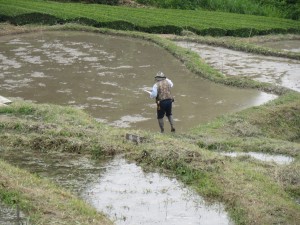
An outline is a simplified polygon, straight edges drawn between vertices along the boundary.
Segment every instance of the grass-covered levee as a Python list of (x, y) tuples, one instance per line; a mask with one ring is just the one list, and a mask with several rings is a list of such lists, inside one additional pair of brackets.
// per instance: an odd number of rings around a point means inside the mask
[[(4, 23), (1, 26), (1, 35), (46, 30), (78, 30), (128, 36), (144, 39), (155, 43), (170, 52), (184, 63), (191, 71), (214, 82), (242, 88), (253, 88), (278, 94), (278, 98), (264, 105), (250, 108), (237, 113), (225, 115), (207, 123), (194, 128), (189, 132), (171, 135), (155, 133), (139, 130), (118, 129), (100, 123), (83, 111), (69, 107), (45, 104), (37, 104), (15, 99), (12, 104), (0, 108), (0, 151), (27, 151), (62, 152), (66, 154), (87, 154), (97, 158), (110, 157), (120, 154), (148, 169), (159, 169), (163, 172), (172, 174), (195, 190), (208, 201), (222, 202), (235, 224), (300, 224), (300, 207), (296, 200), (300, 198), (300, 93), (270, 84), (256, 82), (248, 79), (226, 77), (206, 64), (198, 55), (188, 50), (178, 47), (169, 40), (153, 34), (140, 33), (135, 31), (120, 31), (82, 26), (74, 24), (58, 25), (49, 27), (33, 25), (23, 26), (14, 26)], [(29, 218), (30, 224), (113, 224), (108, 219), (74, 195), (44, 177), (40, 177), (13, 166), (0, 159), (0, 198), (2, 202), (13, 207), (17, 206)], [(242, 38), (197, 37), (194, 41), (210, 43), (268, 55), (278, 55), (299, 60), (299, 54), (293, 54), (259, 48)], [(246, 156), (231, 158), (218, 153), (231, 151), (242, 152), (258, 152), (274, 154), (283, 154), (294, 158), (293, 162), (287, 165), (279, 165), (275, 163), (258, 161)], [(144, 137), (145, 141), (138, 145), (125, 139), (126, 132)], [(283, 38), (276, 36), (268, 36), (272, 39)], [(300, 38), (294, 34), (288, 38)]]

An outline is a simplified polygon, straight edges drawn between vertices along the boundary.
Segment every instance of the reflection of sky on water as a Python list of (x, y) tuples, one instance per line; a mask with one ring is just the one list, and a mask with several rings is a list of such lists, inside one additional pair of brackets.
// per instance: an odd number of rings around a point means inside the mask
[(132, 123), (136, 123), (141, 121), (145, 121), (150, 119), (152, 118), (145, 118), (140, 115), (129, 115), (121, 117), (121, 119), (113, 122), (109, 124), (116, 127), (128, 128), (130, 127)]
[(275, 162), (275, 163), (283, 165), (292, 163), (294, 159), (292, 157), (281, 155), (273, 155), (261, 153), (255, 152), (246, 152), (248, 153), (240, 152), (230, 152), (226, 153), (220, 153), (223, 155), (234, 157), (246, 155), (248, 155), (254, 158), (262, 161), (271, 162)]
[(130, 164), (122, 159), (117, 159), (110, 162), (105, 173), (99, 179), (92, 183), (85, 191), (83, 195), (93, 206), (107, 214), (117, 225), (136, 224), (151, 225), (155, 224), (164, 225), (194, 225), (198, 224), (205, 225), (219, 225), (232, 224), (230, 221), (221, 204), (215, 204), (209, 205), (199, 196), (174, 179), (171, 179), (156, 173), (144, 173), (141, 168), (134, 164)]
[(274, 96), (269, 96), (271, 95), (264, 92), (260, 92), (258, 96), (257, 94), (257, 97), (254, 99), (253, 100), (250, 104), (254, 106), (258, 106), (262, 104), (262, 102), (267, 102), (271, 100), (273, 100), (277, 98), (277, 96), (273, 95)]

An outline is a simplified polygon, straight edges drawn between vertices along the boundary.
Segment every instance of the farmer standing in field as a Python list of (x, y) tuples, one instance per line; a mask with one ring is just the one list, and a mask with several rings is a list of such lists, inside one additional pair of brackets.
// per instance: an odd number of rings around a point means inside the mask
[(166, 115), (170, 123), (171, 127), (171, 132), (175, 132), (174, 121), (173, 123), (172, 112), (172, 104), (174, 100), (171, 94), (171, 89), (173, 85), (172, 81), (165, 76), (162, 72), (158, 72), (155, 77), (155, 82), (156, 82), (153, 86), (152, 90), (150, 93), (150, 97), (156, 99), (157, 107), (157, 117), (159, 125), (162, 134), (164, 131), (164, 115)]

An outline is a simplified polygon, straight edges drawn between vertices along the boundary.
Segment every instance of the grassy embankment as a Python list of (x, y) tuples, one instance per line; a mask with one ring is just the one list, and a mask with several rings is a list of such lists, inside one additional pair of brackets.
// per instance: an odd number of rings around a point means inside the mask
[[(163, 47), (179, 58), (192, 70), (200, 75), (217, 82), (243, 87), (257, 88), (283, 94), (278, 99), (264, 106), (252, 108), (236, 114), (221, 117), (205, 125), (197, 127), (190, 133), (172, 136), (156, 134), (143, 131), (130, 131), (122, 129), (115, 129), (101, 124), (95, 123), (94, 119), (80, 111), (65, 107), (16, 102), (8, 107), (0, 108), (1, 150), (14, 151), (60, 151), (87, 154), (92, 154), (96, 157), (102, 157), (122, 153), (144, 165), (158, 167), (175, 174), (182, 180), (194, 188), (202, 195), (212, 200), (219, 200), (223, 202), (236, 224), (296, 224), (300, 217), (299, 205), (295, 203), (294, 198), (299, 198), (300, 177), (299, 173), (300, 163), (299, 159), (300, 99), (299, 93), (292, 92), (282, 88), (267, 84), (263, 84), (245, 79), (229, 79), (205, 64), (196, 54), (178, 47), (168, 41), (152, 35), (133, 32), (129, 33), (69, 25), (62, 29), (77, 29), (121, 35), (128, 35), (152, 41)], [(12, 169), (14, 175), (9, 175), (5, 169), (1, 173), (1, 181), (0, 196), (8, 203), (12, 203), (11, 198), (17, 199), (23, 211), (30, 216), (33, 224), (48, 224), (49, 220), (62, 224), (72, 223), (74, 210), (78, 210), (83, 217), (89, 217), (87, 212), (94, 215), (92, 210), (80, 202), (81, 211), (76, 204), (71, 208), (58, 202), (52, 204), (29, 194), (29, 190), (39, 188), (41, 180), (19, 170)], [(295, 157), (295, 161), (291, 165), (281, 166), (271, 163), (258, 162), (248, 157), (241, 157), (234, 159), (221, 156), (213, 151), (232, 151), (254, 151), (285, 154)], [(124, 141), (124, 136), (127, 131), (146, 137), (147, 142), (139, 145)], [(64, 198), (55, 191), (55, 187), (49, 184), (46, 188), (39, 190), (46, 199)], [(51, 219), (46, 211), (51, 209)], [(11, 167), (1, 162), (2, 167)], [(35, 31), (42, 28), (29, 28)], [(88, 224), (82, 219), (79, 223)], [(65, 211), (61, 217), (60, 210)], [(47, 209), (39, 207), (43, 204)], [(47, 29), (61, 29), (52, 27)], [(28, 179), (33, 181), (28, 183)]]

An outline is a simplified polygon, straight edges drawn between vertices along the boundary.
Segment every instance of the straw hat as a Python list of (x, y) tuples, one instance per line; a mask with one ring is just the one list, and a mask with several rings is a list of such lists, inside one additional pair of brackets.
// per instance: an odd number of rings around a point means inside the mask
[(160, 71), (156, 74), (155, 79), (156, 80), (158, 81), (166, 79), (166, 77), (163, 72)]

